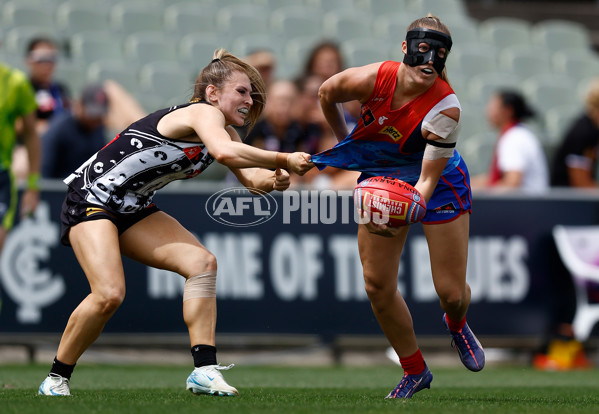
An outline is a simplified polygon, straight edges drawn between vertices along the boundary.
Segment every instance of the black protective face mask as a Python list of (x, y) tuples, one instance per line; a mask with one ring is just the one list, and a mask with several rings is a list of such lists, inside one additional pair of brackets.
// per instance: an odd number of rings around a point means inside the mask
[[(433, 67), (439, 76), (442, 72), (448, 55), (452, 45), (452, 41), (450, 36), (444, 33), (434, 30), (426, 28), (417, 28), (409, 31), (406, 36), (407, 48), (407, 52), (404, 58), (403, 63), (413, 67), (427, 64), (429, 61), (433, 61)], [(425, 43), (429, 45), (430, 49), (426, 52), (419, 52), (419, 43)], [(445, 48), (446, 52), (443, 58), (439, 57), (438, 52), (441, 48)]]

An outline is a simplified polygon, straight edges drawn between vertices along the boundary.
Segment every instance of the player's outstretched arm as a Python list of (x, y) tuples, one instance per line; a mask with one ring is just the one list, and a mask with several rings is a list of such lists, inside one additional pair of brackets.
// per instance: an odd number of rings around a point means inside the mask
[(260, 168), (248, 168), (244, 169), (232, 168), (231, 170), (245, 187), (251, 190), (256, 189), (265, 192), (270, 192), (274, 190), (283, 191), (289, 187), (290, 183), (290, 177), (288, 172), (282, 169), (278, 168), (274, 171)]
[(314, 166), (310, 161), (310, 155), (306, 153), (283, 153), (259, 149), (243, 143), (232, 126), (225, 126), (225, 120), (223, 114), (216, 108), (206, 105), (198, 106), (194, 112), (202, 111), (189, 118), (191, 126), (207, 148), (209, 153), (220, 163), (230, 168), (249, 168), (253, 167), (272, 168), (284, 168), (302, 176)]

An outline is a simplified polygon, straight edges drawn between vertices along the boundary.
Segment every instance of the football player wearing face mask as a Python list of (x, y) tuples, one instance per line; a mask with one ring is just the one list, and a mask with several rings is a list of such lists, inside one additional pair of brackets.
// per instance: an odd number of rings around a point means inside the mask
[[(448, 28), (437, 18), (430, 15), (410, 23), (402, 49), (405, 55), (404, 62), (386, 61), (347, 69), (325, 81), (319, 91), (321, 107), (328, 123), (340, 141), (335, 147), (312, 156), (311, 160), (321, 169), (328, 166), (363, 172), (359, 181), (376, 176), (397, 178), (414, 186), (426, 200), (427, 210), (422, 222), (429, 249), (433, 281), (443, 310), (443, 324), (448, 329), (463, 364), (471, 371), (480, 371), (485, 365), (484, 351), (466, 322), (466, 315), (470, 302), (470, 288), (466, 281), (466, 271), (471, 203), (470, 179), (465, 162), (455, 149), (459, 128), (461, 106), (447, 79), (445, 65), (452, 43)], [(357, 237), (366, 290), (374, 313), (404, 371), (404, 376), (396, 387), (389, 393), (388, 398), (410, 398), (417, 392), (430, 387), (433, 377), (424, 360), (415, 335), (410, 312), (398, 288), (397, 274), (409, 226), (390, 226), (371, 222), (359, 223)], [(350, 134), (338, 104), (357, 99), (361, 104), (361, 118)]]
[(406, 34), (407, 50), (403, 62), (408, 65), (414, 67), (427, 64), (431, 61), (433, 67), (437, 73), (437, 75), (441, 75), (443, 71), (447, 57), (452, 46), (452, 40), (450, 36), (442, 32), (426, 28), (420, 27), (411, 30)]

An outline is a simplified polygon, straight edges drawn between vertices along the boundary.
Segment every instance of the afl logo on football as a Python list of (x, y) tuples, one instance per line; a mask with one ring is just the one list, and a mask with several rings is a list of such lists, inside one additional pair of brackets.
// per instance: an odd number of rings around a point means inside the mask
[(249, 227), (262, 224), (270, 220), (277, 213), (278, 207), (275, 198), (270, 194), (258, 189), (252, 189), (252, 194), (248, 188), (242, 187), (235, 187), (221, 190), (209, 197), (205, 205), (205, 209), (208, 215), (215, 221), (221, 224), (233, 227)]

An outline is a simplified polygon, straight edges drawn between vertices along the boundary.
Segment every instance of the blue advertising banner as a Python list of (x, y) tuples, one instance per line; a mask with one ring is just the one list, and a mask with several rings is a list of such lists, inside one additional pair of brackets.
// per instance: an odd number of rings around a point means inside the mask
[[(284, 333), (321, 335), (325, 338), (348, 334), (381, 334), (365, 294), (356, 236), (357, 227), (351, 192), (316, 191), (312, 190), (256, 195), (239, 188), (194, 190), (176, 188), (166, 189), (155, 198), (156, 204), (183, 224), (218, 258), (218, 333)], [(567, 192), (538, 198), (511, 196), (475, 196), (471, 222), (468, 279), (473, 295), (468, 319), (479, 335), (533, 336), (542, 335), (549, 324), (553, 297), (551, 276), (561, 265), (552, 237), (552, 230), (557, 223), (571, 226), (599, 224), (599, 198)], [(89, 285), (71, 250), (59, 243), (60, 224), (59, 219), (65, 189), (43, 192), (41, 206), (35, 216), (19, 223), (8, 236), (0, 263), (0, 333), (38, 332), (61, 333), (71, 312), (89, 292)], [(184, 333), (186, 328), (182, 318), (183, 277), (124, 259), (128, 296), (105, 328), (105, 332)], [(432, 284), (427, 244), (420, 223), (411, 228), (398, 276), (399, 288), (410, 307), (417, 334), (443, 335), (442, 312)]]

